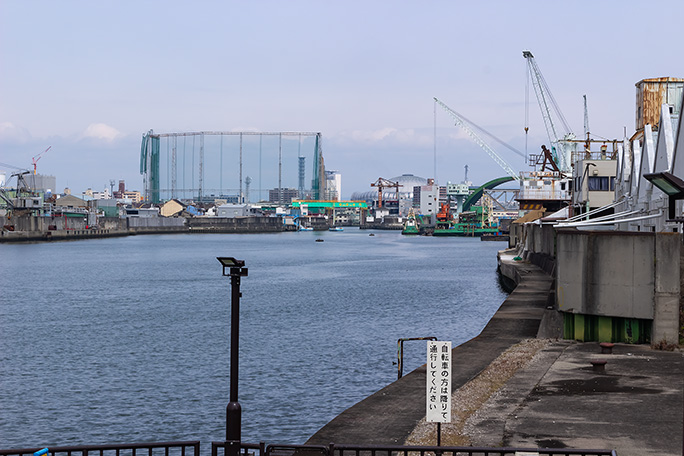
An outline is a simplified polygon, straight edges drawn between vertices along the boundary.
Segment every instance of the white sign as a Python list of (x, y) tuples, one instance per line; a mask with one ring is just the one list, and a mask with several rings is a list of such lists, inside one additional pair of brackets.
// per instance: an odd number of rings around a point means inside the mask
[(447, 423), (451, 422), (451, 342), (443, 341), (428, 341), (427, 348), (426, 416), (426, 421), (431, 422)]

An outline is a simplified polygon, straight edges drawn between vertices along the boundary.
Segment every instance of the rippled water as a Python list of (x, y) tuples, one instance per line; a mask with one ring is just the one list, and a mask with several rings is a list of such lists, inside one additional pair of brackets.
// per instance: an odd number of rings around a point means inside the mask
[[(505, 298), (496, 279), (496, 252), (504, 245), (472, 239), (401, 236), (400, 232), (371, 232), (348, 228), (343, 232), (242, 235), (160, 235), (38, 244), (0, 245), (0, 448), (35, 446), (200, 439), (205, 447), (211, 440), (225, 439), (225, 411), (229, 390), (229, 279), (224, 277), (216, 256), (232, 256), (245, 260), (250, 275), (242, 280), (239, 399), (243, 410), (243, 441), (301, 443), (341, 412), (396, 379), (397, 338), (432, 336), (458, 344), (476, 336)], [(424, 363), (424, 341), (405, 344), (405, 373)]]

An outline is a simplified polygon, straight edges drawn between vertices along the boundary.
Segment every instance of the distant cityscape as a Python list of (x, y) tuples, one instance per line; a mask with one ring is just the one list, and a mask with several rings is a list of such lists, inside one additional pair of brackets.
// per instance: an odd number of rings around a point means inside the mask
[[(407, 230), (430, 235), (506, 235), (509, 223), (535, 210), (550, 213), (566, 210), (560, 217), (588, 213), (606, 207), (603, 216), (616, 212), (611, 204), (626, 193), (639, 191), (634, 208), (650, 212), (630, 228), (656, 230), (673, 228), (658, 216), (664, 209), (660, 203), (640, 201), (647, 197), (647, 184), (639, 181), (657, 166), (674, 166), (666, 153), (655, 149), (675, 139), (661, 140), (660, 135), (674, 135), (679, 122), (684, 79), (660, 78), (639, 81), (637, 130), (630, 140), (577, 139), (570, 134), (542, 146), (540, 153), (528, 157), (532, 172), (515, 171), (485, 142), (479, 129), (439, 100), (435, 99), (501, 168), (503, 177), (474, 185), (469, 181), (467, 164), (463, 180), (440, 185), (433, 179), (408, 173), (368, 183), (368, 190), (353, 192), (350, 201), (342, 201), (343, 176), (339, 171), (325, 169), (321, 132), (178, 132), (158, 134), (151, 130), (143, 135), (140, 160), (144, 189), (128, 189), (124, 180), (111, 181), (103, 190), (88, 189), (75, 196), (68, 188), (58, 194), (56, 177), (37, 173), (26, 170), (0, 175), (0, 216), (4, 217), (3, 233), (31, 232), (33, 237), (61, 231), (103, 229), (113, 234), (143, 228), (147, 231), (194, 230), (238, 231), (324, 229), (345, 226)], [(279, 222), (258, 223), (244, 219), (277, 217)], [(660, 93), (662, 100), (651, 97), (652, 93)], [(266, 189), (263, 183), (278, 183)]]

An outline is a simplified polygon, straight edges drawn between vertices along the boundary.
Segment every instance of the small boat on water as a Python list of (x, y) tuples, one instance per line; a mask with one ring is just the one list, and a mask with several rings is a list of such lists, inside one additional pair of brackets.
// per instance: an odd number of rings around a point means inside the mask
[(402, 230), (402, 234), (407, 235), (415, 235), (419, 234), (418, 222), (414, 212), (413, 208), (411, 208)]
[(312, 227), (304, 226), (300, 226), (299, 229), (299, 231), (313, 231), (313, 229)]
[(314, 240), (316, 241), (314, 242), (324, 242), (324, 239), (320, 238), (318, 238)]
[(343, 228), (341, 227), (336, 227), (334, 226), (329, 228), (329, 231), (343, 231)]

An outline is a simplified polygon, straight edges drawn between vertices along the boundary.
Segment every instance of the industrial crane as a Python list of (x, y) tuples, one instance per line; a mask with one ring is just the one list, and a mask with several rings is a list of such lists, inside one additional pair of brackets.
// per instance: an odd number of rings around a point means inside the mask
[(378, 187), (378, 208), (382, 208), (382, 194), (384, 188), (395, 188), (397, 197), (397, 200), (399, 200), (399, 187), (404, 186), (396, 182), (395, 182), (379, 177), (375, 182), (371, 183), (371, 187)]
[[(439, 104), (446, 112), (450, 114), (455, 121), (457, 125), (461, 127), (481, 148), (485, 150), (496, 163), (510, 176), (517, 181), (519, 181), (521, 176), (498, 154), (475, 132), (475, 128), (484, 131), (484, 130), (454, 111), (438, 99), (434, 98), (435, 102)], [(522, 155), (521, 153), (512, 149), (517, 153)], [(488, 133), (492, 137), (494, 136)]]
[[(0, 168), (11, 168), (17, 170), (9, 176), (8, 183), (13, 177), (17, 177), (16, 196), (20, 196), (22, 191), (28, 191), (29, 187), (24, 178), (25, 175), (31, 172), (25, 168), (21, 168), (5, 163), (0, 162)], [(8, 182), (0, 182), (0, 200), (4, 201), (8, 209), (13, 210), (14, 208), (14, 198), (9, 195), (8, 188), (5, 187)]]
[(32, 156), (33, 169), (34, 167), (33, 174), (36, 175), (37, 173), (37, 163), (47, 151), (50, 150), (51, 146), (50, 145), (47, 149), (33, 157)]
[[(554, 158), (561, 172), (566, 173), (571, 171), (572, 150), (577, 146), (573, 141), (576, 137), (570, 128), (550, 90), (532, 54), (528, 49), (523, 52), (523, 57), (527, 60), (528, 76), (531, 81), (539, 104)], [(526, 124), (528, 119), (528, 112), (529, 106), (526, 101)], [(529, 129), (527, 124), (525, 127), (526, 136)], [(529, 98), (526, 92), (526, 100)]]

